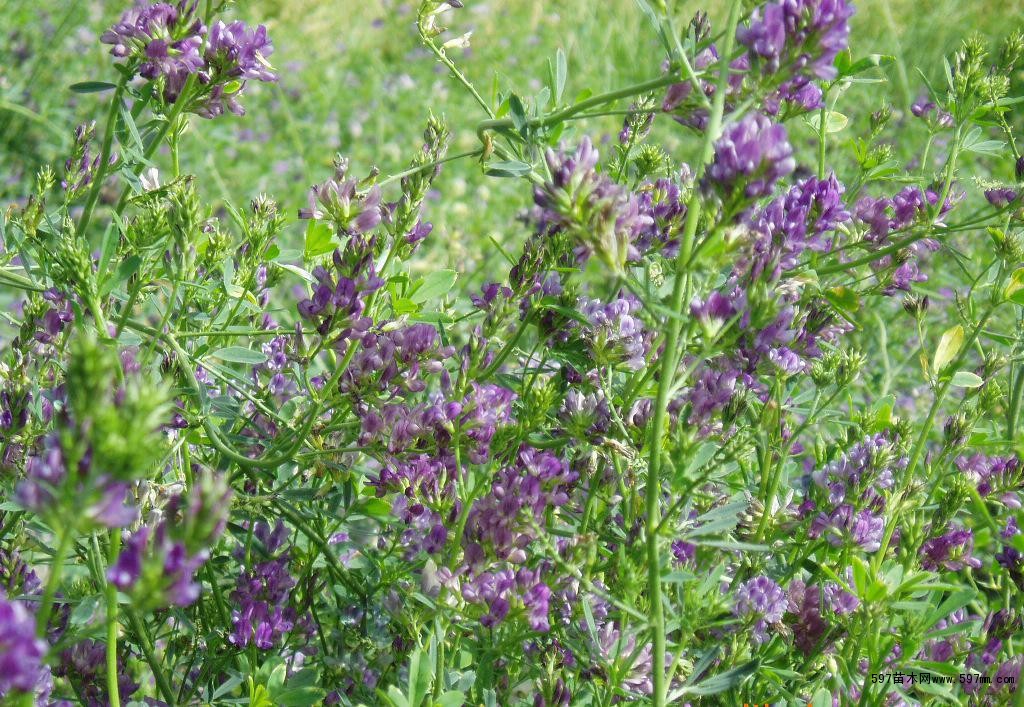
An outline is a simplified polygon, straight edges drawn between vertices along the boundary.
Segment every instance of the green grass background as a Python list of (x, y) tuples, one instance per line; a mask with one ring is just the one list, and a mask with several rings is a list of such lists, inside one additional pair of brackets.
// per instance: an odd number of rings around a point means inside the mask
[[(244, 101), (249, 115), (206, 121), (196, 118), (182, 149), (182, 170), (198, 175), (204, 195), (243, 204), (261, 191), (272, 195), (292, 214), (304, 202), (307, 186), (328, 177), (335, 152), (351, 157), (354, 172), (363, 174), (375, 165), (385, 174), (400, 171), (416, 148), (428, 112), (445, 116), (454, 135), (453, 152), (475, 148), (474, 126), (483, 113), (418, 44), (414, 27), (415, 3), (384, 1), (255, 0), (235, 3), (229, 14), (246, 21), (267, 23), (276, 48), (272, 61), (282, 77), (278, 85), (251, 87)], [(103, 115), (104, 95), (75, 95), (67, 87), (78, 80), (113, 80), (112, 60), (97, 36), (122, 13), (127, 3), (42, 0), (0, 0), (0, 192), (4, 203), (26, 196), (33, 173), (44, 163), (59, 164), (68, 149), (74, 124)], [(587, 88), (596, 93), (657, 75), (663, 54), (657, 39), (633, 0), (466, 0), (466, 8), (447, 16), (453, 34), (472, 30), (471, 50), (456, 59), (485, 96), (504, 89), (531, 97), (541, 86), (556, 48), (565, 49), (569, 66), (567, 100)], [(854, 88), (838, 107), (865, 122), (869, 113), (887, 100), (902, 108), (924, 88), (916, 67), (933, 78), (941, 74), (941, 57), (954, 51), (960, 38), (973, 31), (995, 40), (1024, 17), (1024, 0), (864, 0), (857, 4), (851, 43), (855, 55), (883, 53), (896, 55), (897, 63), (885, 71), (887, 82)], [(486, 178), (473, 160), (448, 165), (436, 186), (443, 197), (429, 201), (425, 214), (438, 228), (420, 268), (456, 265), (491, 271), (498, 256), (490, 238), (513, 245), (525, 232), (514, 216), (531, 201), (525, 182)], [(674, 158), (684, 162), (690, 154), (685, 131), (663, 118), (658, 133)], [(723, 0), (678, 3), (680, 26), (698, 9), (707, 8), (713, 21), (722, 19)], [(576, 134), (615, 135), (620, 123), (616, 117), (575, 124)], [(289, 237), (298, 243), (303, 225), (292, 223)]]

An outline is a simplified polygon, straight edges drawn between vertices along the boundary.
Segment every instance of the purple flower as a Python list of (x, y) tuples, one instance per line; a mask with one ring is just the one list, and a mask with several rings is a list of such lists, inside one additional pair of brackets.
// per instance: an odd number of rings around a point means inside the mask
[(793, 627), (794, 640), (795, 644), (806, 656), (821, 649), (819, 643), (830, 627), (822, 616), (821, 611), (821, 592), (818, 586), (807, 586), (803, 580), (795, 579), (789, 585), (786, 610), (794, 616)]
[(607, 303), (594, 299), (581, 298), (577, 304), (577, 309), (590, 323), (583, 328), (582, 337), (590, 350), (596, 363), (600, 365), (614, 364), (621, 361), (628, 369), (637, 370), (644, 366), (649, 336), (642, 322), (636, 315), (643, 305), (633, 296), (624, 296)]
[(51, 683), (50, 672), (44, 661), (48, 645), (36, 636), (36, 618), (24, 602), (9, 599), (0, 591), (0, 697), (13, 697), (14, 692), (34, 693), (45, 692), (39, 696), (43, 705)]
[(823, 593), (826, 604), (837, 614), (844, 615), (852, 613), (860, 606), (860, 600), (853, 594), (849, 592), (837, 583), (825, 583)]
[(785, 613), (788, 603), (786, 594), (779, 585), (766, 576), (761, 575), (740, 585), (736, 592), (733, 608), (733, 612), (738, 618), (752, 620), (754, 624), (754, 638), (756, 643), (762, 643), (767, 640), (766, 624), (779, 622)]
[(995, 497), (1007, 507), (1017, 510), (1022, 508), (1021, 494), (1024, 490), (1024, 468), (1016, 456), (999, 457), (995, 456), (991, 457), (977, 453), (968, 457), (962, 456), (956, 460), (956, 466), (976, 484), (979, 495), (986, 497)]
[[(106, 668), (106, 644), (90, 639), (83, 639), (61, 653), (59, 665), (55, 669), (55, 674), (74, 680), (87, 707), (105, 707), (110, 704)], [(141, 685), (133, 679), (123, 657), (120, 653), (117, 657), (117, 688), (122, 704), (126, 704)]]
[(636, 195), (596, 169), (599, 155), (588, 138), (584, 138), (574, 153), (548, 150), (545, 157), (552, 179), (534, 188), (534, 200), (537, 207), (535, 216), (542, 232), (560, 229), (570, 234), (577, 242), (584, 254), (594, 251), (614, 269), (620, 270), (635, 251), (632, 245), (652, 223), (651, 217), (642, 211), (640, 201)]
[(921, 547), (920, 554), (921, 565), (924, 569), (935, 571), (941, 569), (953, 571), (958, 571), (968, 567), (979, 568), (982, 563), (972, 555), (973, 551), (973, 532), (969, 529), (958, 527), (954, 527), (943, 534), (926, 540)]
[(755, 198), (769, 195), (776, 182), (796, 169), (785, 127), (762, 115), (750, 114), (739, 121), (725, 126), (722, 135), (715, 144), (714, 160), (708, 169), (708, 179), (729, 195), (741, 189), (746, 198)]
[(201, 52), (206, 29), (195, 15), (196, 2), (181, 0), (175, 5), (164, 3), (138, 5), (124, 13), (120, 21), (101, 35), (101, 42), (112, 45), (111, 54), (119, 58), (131, 57), (140, 60), (139, 74), (151, 80), (164, 79), (164, 100), (171, 104), (176, 100), (188, 76), (199, 73), (205, 66)]
[(836, 78), (834, 61), (839, 52), (847, 48), (849, 33), (849, 20), (855, 12), (854, 5), (846, 0), (780, 0), (754, 9), (748, 25), (737, 28), (736, 39), (752, 53), (763, 65), (765, 75), (774, 74), (781, 69), (798, 75), (828, 80)]
[(998, 208), (1004, 208), (1018, 199), (1019, 192), (1011, 188), (1003, 187), (985, 190), (984, 194), (989, 203)]

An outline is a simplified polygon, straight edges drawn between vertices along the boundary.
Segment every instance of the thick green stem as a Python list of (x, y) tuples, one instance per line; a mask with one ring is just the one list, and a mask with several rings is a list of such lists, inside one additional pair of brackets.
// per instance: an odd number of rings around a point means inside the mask
[[(671, 312), (679, 316), (671, 316), (666, 323), (667, 329), (661, 361), (658, 390), (651, 431), (646, 494), (646, 542), (648, 573), (649, 620), (653, 634), (653, 704), (657, 707), (666, 705), (668, 680), (665, 663), (666, 639), (664, 612), (661, 589), (661, 559), (658, 531), (660, 520), (662, 445), (665, 432), (669, 397), (674, 385), (675, 374), (681, 355), (680, 336), (682, 332), (682, 310), (690, 285), (691, 254), (701, 210), (699, 190), (695, 189), (690, 194), (672, 291)], [(712, 159), (715, 140), (721, 131), (733, 39), (738, 21), (741, 1), (733, 0), (725, 33), (718, 84), (704, 137), (700, 160), (701, 169)]]

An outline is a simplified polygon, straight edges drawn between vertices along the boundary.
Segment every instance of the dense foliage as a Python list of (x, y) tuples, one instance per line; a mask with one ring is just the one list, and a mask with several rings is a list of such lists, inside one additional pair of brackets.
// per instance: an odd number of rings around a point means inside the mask
[[(473, 150), (455, 153), (446, 121), (431, 115), (407, 167), (390, 175), (340, 156), (303, 204), (208, 205), (180, 149), (214, 121), (243, 120), (248, 96), (280, 78), (267, 29), (230, 16), (221, 2), (136, 4), (99, 38), (112, 57), (99, 79), (73, 84), (72, 91), (105, 96), (107, 116), (76, 128), (65, 163), (40, 169), (30, 192), (0, 215), (0, 285), (14, 303), (3, 319), (0, 364), (0, 694), (7, 704), (489, 705), (810, 703), (822, 705), (1023, 704), (1024, 468), (1021, 464), (1024, 330), (1023, 166), (1011, 88), (1024, 64), (1024, 33), (1012, 32), (995, 48), (967, 38), (907, 111), (843, 100), (850, 89), (884, 80), (893, 56), (855, 57), (848, 48), (853, 4), (845, 0), (776, 0), (754, 7), (732, 0), (722, 27), (700, 12), (686, 23), (662, 2), (637, 3), (666, 56), (640, 83), (568, 99), (566, 54), (557, 52), (538, 91), (484, 96), (455, 63), (467, 43), (458, 0), (423, 0), (414, 17), (423, 47), (481, 110)], [(525, 241), (495, 273), (413, 268), (428, 243), (447, 236), (427, 220), (436, 178), (452, 161), (479, 163), (479, 177), (515, 184)], [(622, 121), (617, 135), (593, 140), (576, 129), (579, 120), (611, 116)], [(652, 136), (655, 120), (685, 135), (686, 150), (669, 150)], [(294, 222), (305, 224), (302, 244), (285, 237)]]

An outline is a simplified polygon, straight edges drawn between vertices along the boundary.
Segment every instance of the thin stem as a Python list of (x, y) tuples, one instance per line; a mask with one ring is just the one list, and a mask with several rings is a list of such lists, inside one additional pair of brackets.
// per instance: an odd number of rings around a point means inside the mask
[(110, 104), (98, 166), (88, 198), (78, 225), (77, 232), (80, 237), (86, 234), (105, 179), (112, 148), (113, 139), (118, 116), (118, 111), (121, 106), (122, 98), (128, 79), (123, 77), (118, 83)]
[(58, 531), (58, 545), (50, 566), (50, 573), (46, 584), (37, 615), (37, 632), (41, 637), (45, 635), (52, 609), (53, 601), (60, 582), (64, 564), (73, 541), (73, 530), (69, 528), (64, 528)]
[(175, 696), (167, 677), (163, 671), (160, 659), (156, 656), (154, 649), (149, 638), (145, 632), (145, 628), (138, 614), (130, 607), (125, 606), (124, 612), (138, 639), (144, 655), (154, 677), (157, 687), (163, 698), (170, 707), (174, 707), (176, 703)]
[[(117, 587), (108, 579), (105, 589), (106, 593), (106, 626), (107, 632), (106, 655), (107, 682), (108, 696), (111, 707), (120, 707), (117, 658), (118, 622), (118, 610)], [(120, 551), (122, 535), (120, 529), (110, 531), (110, 545), (108, 555), (108, 566), (113, 566), (116, 562)]]

